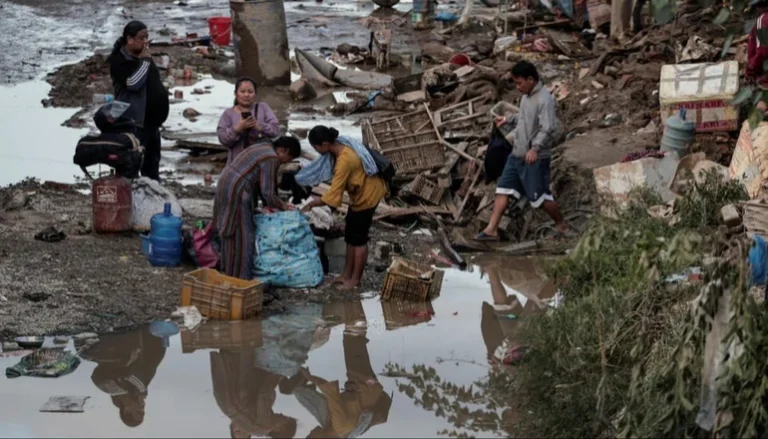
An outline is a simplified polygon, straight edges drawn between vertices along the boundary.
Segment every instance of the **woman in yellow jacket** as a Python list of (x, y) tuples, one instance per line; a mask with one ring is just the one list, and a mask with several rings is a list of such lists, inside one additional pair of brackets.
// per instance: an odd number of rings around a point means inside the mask
[(335, 159), (332, 182), (329, 190), (320, 198), (315, 198), (303, 208), (301, 212), (307, 212), (317, 206), (327, 205), (336, 208), (341, 208), (344, 191), (348, 193), (350, 200), (345, 222), (346, 261), (343, 274), (334, 282), (341, 284), (341, 289), (351, 289), (359, 286), (367, 262), (369, 234), (376, 208), (388, 191), (385, 181), (378, 175), (371, 176), (366, 173), (361, 159), (352, 147), (339, 142), (339, 131), (318, 124), (308, 133), (309, 142), (319, 154), (332, 154)]

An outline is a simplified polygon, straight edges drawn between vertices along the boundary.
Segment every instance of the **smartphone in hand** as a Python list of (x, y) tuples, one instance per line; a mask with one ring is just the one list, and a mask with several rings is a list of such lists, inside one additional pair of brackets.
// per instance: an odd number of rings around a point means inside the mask
[(251, 113), (249, 112), (243, 112), (242, 111), (241, 116), (243, 120), (250, 118), (248, 117), (251, 117)]

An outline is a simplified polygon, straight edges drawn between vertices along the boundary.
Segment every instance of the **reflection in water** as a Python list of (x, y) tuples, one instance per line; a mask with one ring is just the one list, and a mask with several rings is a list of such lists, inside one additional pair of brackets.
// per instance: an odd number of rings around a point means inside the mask
[[(492, 305), (485, 300), (481, 306), (481, 331), (490, 366), (487, 375), (470, 386), (460, 386), (441, 378), (435, 368), (424, 365), (413, 365), (410, 370), (398, 364), (388, 363), (386, 367), (386, 375), (404, 380), (397, 381), (398, 390), (413, 400), (415, 404), (445, 419), (455, 427), (452, 431), (442, 430), (438, 434), (453, 437), (461, 437), (471, 434), (496, 434), (505, 436), (510, 434), (510, 427), (520, 419), (517, 408), (508, 407), (509, 398), (513, 389), (511, 377), (514, 369), (502, 363), (506, 352), (518, 340), (521, 323), (546, 309), (544, 300), (554, 295), (554, 283), (546, 279), (535, 259), (504, 259), (494, 255), (484, 255), (473, 261), (480, 266), (480, 277), (487, 275), (491, 290)], [(485, 365), (469, 361), (478, 366)]]
[[(311, 430), (308, 437), (358, 437), (374, 426), (386, 422), (392, 401), (376, 378), (368, 353), (365, 325), (360, 323), (366, 320), (361, 301), (292, 307), (284, 314), (272, 316), (260, 322), (263, 342), (259, 347), (231, 346), (210, 354), (211, 370), (215, 399), (222, 412), (231, 420), (230, 431), (232, 438), (247, 438), (252, 436), (295, 437), (297, 426), (297, 419), (273, 411), (278, 391), (285, 395), (292, 395), (314, 417), (318, 425)], [(311, 350), (319, 348), (327, 342), (331, 327), (344, 323), (343, 345), (347, 379), (342, 388), (338, 380), (329, 381), (310, 372), (304, 365)]]
[(163, 339), (151, 335), (148, 326), (140, 330), (124, 333), (103, 335), (101, 342), (84, 353), (83, 358), (97, 363), (91, 378), (96, 387), (111, 396), (113, 404), (118, 408), (121, 420), (127, 427), (136, 427), (143, 424), (148, 388), (165, 354), (166, 349), (163, 344)]
[[(0, 380), (6, 398), (0, 399), (0, 436), (15, 436), (20, 424), (34, 437), (66, 435), (76, 437), (114, 435), (144, 437), (178, 436), (287, 437), (349, 437), (353, 436), (432, 437), (436, 432), (508, 437), (507, 425), (522, 413), (517, 407), (503, 409), (510, 403), (518, 404), (511, 381), (514, 366), (503, 365), (495, 357), (517, 341), (519, 329), (537, 313), (551, 290), (549, 283), (540, 281), (538, 268), (531, 260), (507, 260), (502, 264), (487, 259), (471, 273), (448, 269), (440, 299), (422, 303), (370, 300), (290, 307), (284, 314), (240, 322), (209, 321), (194, 331), (184, 331), (171, 338), (168, 351), (146, 328), (126, 334), (103, 335), (101, 343), (82, 354), (88, 361), (69, 377), (55, 380)], [(39, 413), (40, 400), (53, 395), (77, 395), (81, 393), (93, 397), (81, 420)], [(387, 374), (387, 362), (400, 362), (402, 374)], [(18, 359), (0, 358), (0, 366), (12, 366)], [(154, 416), (144, 416), (144, 405), (155, 412)], [(146, 400), (151, 383), (152, 401)]]
[(368, 341), (365, 327), (366, 317), (360, 301), (326, 305), (323, 310), (323, 315), (334, 321), (341, 321), (345, 326), (343, 337), (343, 348), (347, 379), (341, 391), (339, 380), (329, 381), (311, 374), (307, 368), (302, 369), (304, 380), (293, 392), (297, 399), (313, 416), (319, 425), (310, 432), (309, 437), (358, 437), (366, 432), (372, 427), (386, 422), (392, 402), (391, 397), (383, 392), (383, 387), (378, 381), (371, 365), (367, 347)]
[(252, 436), (291, 437), (295, 435), (297, 424), (296, 419), (273, 411), (278, 386), (282, 389), (285, 385), (283, 376), (263, 369), (255, 365), (254, 351), (243, 350), (210, 352), (211, 370), (214, 396), (221, 411), (231, 420), (230, 427), (231, 438), (248, 438)]

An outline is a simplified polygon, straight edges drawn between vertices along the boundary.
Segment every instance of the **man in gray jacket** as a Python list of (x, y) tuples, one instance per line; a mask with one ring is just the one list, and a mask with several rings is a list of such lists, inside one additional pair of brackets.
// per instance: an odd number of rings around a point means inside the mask
[[(499, 240), (498, 226), (502, 216), (509, 205), (509, 196), (519, 199), (524, 195), (533, 208), (542, 208), (555, 222), (555, 236), (561, 236), (570, 231), (549, 189), (550, 179), (550, 156), (552, 148), (561, 134), (562, 128), (556, 116), (556, 103), (552, 95), (542, 84), (538, 73), (534, 65), (526, 61), (520, 61), (513, 67), (511, 72), (517, 88), (522, 94), (520, 109), (515, 128), (505, 137), (513, 149), (508, 157), (502, 174), (497, 183), (496, 196), (490, 221), (486, 228), (476, 236), (476, 240)], [(495, 120), (497, 126), (505, 124), (507, 120)]]

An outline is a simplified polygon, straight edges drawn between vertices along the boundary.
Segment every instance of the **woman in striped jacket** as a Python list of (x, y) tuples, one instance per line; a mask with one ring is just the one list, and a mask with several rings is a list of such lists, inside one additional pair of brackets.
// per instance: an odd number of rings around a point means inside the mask
[(287, 210), (293, 208), (278, 198), (276, 181), (279, 164), (289, 162), (299, 157), (301, 150), (298, 140), (291, 137), (280, 137), (274, 143), (274, 147), (267, 141), (252, 146), (244, 150), (223, 170), (218, 181), (214, 209), (214, 213), (217, 229), (221, 237), (221, 252), (220, 259), (222, 271), (227, 275), (247, 280), (252, 278), (252, 265), (255, 242), (254, 208), (257, 196), (260, 195), (266, 207), (282, 210)]

